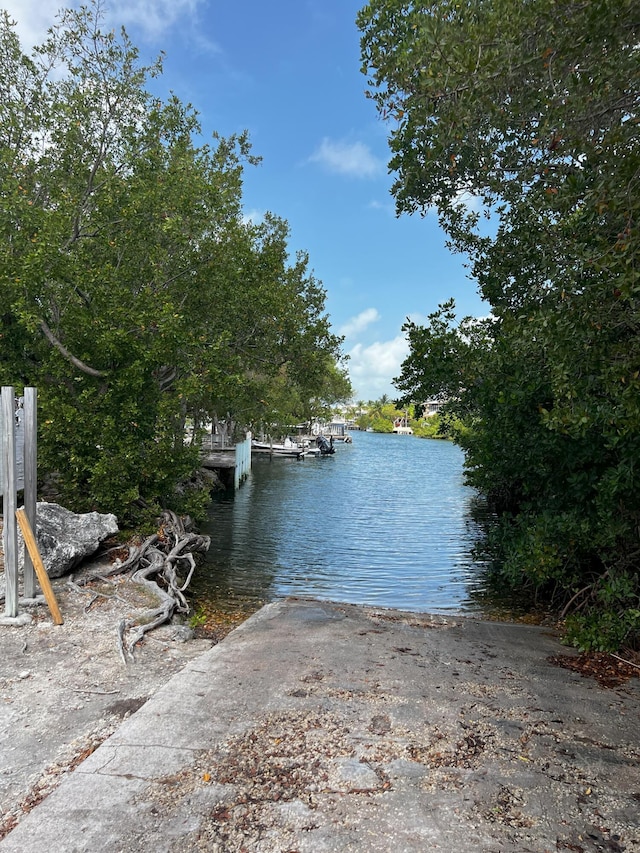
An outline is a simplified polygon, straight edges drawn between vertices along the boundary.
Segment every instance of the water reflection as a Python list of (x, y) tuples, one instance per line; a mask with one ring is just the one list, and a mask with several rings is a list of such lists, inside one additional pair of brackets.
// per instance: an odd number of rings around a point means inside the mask
[(193, 589), (197, 600), (213, 600), (217, 606), (230, 608), (267, 601), (290, 594), (434, 612), (477, 609), (471, 593), (478, 584), (479, 570), (471, 555), (479, 533), (479, 524), (470, 513), (476, 494), (463, 484), (462, 452), (452, 444), (403, 436), (354, 433), (354, 444), (338, 445), (335, 457), (303, 460), (256, 458), (250, 478), (238, 493), (215, 499), (205, 531), (213, 538), (209, 555)]

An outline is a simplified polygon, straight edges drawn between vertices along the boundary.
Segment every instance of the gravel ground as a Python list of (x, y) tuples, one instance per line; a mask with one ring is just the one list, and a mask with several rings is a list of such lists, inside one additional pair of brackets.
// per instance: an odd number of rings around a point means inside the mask
[(166, 625), (152, 631), (136, 649), (135, 662), (125, 665), (118, 649), (117, 628), (122, 619), (139, 617), (154, 603), (149, 593), (122, 577), (84, 587), (74, 587), (68, 577), (52, 581), (65, 624), (55, 626), (45, 604), (27, 609), (33, 620), (29, 625), (16, 627), (0, 625), (0, 839), (28, 812), (57, 786), (63, 777), (95, 750), (117, 728), (121, 721), (142, 706), (152, 694), (188, 662), (212, 646), (216, 639), (196, 639), (188, 626)]

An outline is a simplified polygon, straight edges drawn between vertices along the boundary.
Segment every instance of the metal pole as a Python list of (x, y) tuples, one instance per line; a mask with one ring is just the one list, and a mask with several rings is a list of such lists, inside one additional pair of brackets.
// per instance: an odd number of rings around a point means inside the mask
[[(33, 387), (24, 387), (24, 416), (25, 420), (24, 443), (24, 508), (31, 529), (35, 535), (36, 527), (37, 473), (37, 389)], [(23, 581), (24, 585), (24, 598), (35, 598), (35, 575), (33, 563), (29, 550), (25, 548)]]

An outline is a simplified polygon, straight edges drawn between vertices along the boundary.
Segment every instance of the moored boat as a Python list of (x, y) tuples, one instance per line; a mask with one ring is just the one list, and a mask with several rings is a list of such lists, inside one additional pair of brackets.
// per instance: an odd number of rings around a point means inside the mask
[(284, 441), (280, 443), (269, 441), (252, 440), (251, 448), (253, 453), (265, 453), (274, 456), (302, 459), (308, 456), (315, 456), (320, 455), (319, 449), (315, 447), (311, 447), (309, 441), (293, 441), (287, 437)]

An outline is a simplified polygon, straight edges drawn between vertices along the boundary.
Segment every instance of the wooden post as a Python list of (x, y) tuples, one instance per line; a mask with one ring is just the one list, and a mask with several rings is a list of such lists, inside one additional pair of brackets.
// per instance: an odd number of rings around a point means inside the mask
[(20, 508), (14, 512), (22, 532), (26, 547), (31, 557), (33, 565), (53, 619), (55, 625), (59, 625), (63, 624), (63, 619), (58, 606), (50, 581), (39, 552), (36, 541), (24, 508)]
[[(25, 421), (24, 442), (24, 508), (32, 531), (36, 531), (37, 475), (37, 389), (33, 387), (24, 387), (24, 417)], [(23, 577), (24, 591), (24, 598), (35, 598), (35, 576), (33, 564), (30, 553), (25, 548)]]
[(5, 615), (9, 617), (18, 617), (18, 581), (16, 507), (17, 503), (16, 486), (15, 439), (15, 398), (13, 386), (2, 386), (1, 393), (0, 424), (2, 461), (3, 525), (3, 548), (4, 552), (6, 589), (5, 594)]
[(234, 487), (236, 491), (247, 477), (251, 466), (251, 432), (247, 432), (244, 441), (235, 445)]

